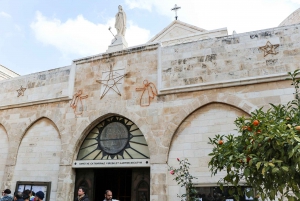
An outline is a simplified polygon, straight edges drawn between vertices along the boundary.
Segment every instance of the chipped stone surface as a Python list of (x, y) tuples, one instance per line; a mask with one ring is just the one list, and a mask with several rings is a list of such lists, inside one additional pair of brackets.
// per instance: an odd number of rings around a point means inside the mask
[[(74, 74), (74, 70), (72, 70), (72, 66), (66, 67), (42, 72), (14, 78), (15, 79), (4, 80), (0, 82), (1, 86), (0, 91), (0, 109), (18, 107), (25, 105), (31, 105), (35, 103), (52, 102), (55, 100), (61, 100), (63, 99), (68, 100), (72, 95), (73, 84), (72, 86), (74, 76), (71, 74)], [(26, 88), (21, 95), (16, 91), (22, 88), (20, 87)]]
[[(285, 31), (281, 28), (272, 29), (242, 34), (236, 34), (233, 36), (214, 38), (179, 44), (175, 46), (162, 47), (161, 54), (161, 71), (162, 75), (161, 82), (161, 89), (170, 88), (182, 88), (182, 86), (195, 85), (200, 85), (204, 86), (213, 83), (220, 83), (226, 81), (236, 81), (236, 85), (243, 79), (248, 79), (266, 76), (270, 76), (294, 70), (298, 68), (298, 61), (290, 58), (295, 57), (299, 58), (299, 51), (298, 42), (291, 43), (291, 38), (295, 38), (300, 36), (298, 26), (292, 26), (288, 28), (293, 32), (292, 37), (290, 32)], [(259, 48), (265, 45), (268, 41), (279, 46), (276, 50), (277, 54), (264, 56), (264, 52)]]
[[(167, 163), (176, 166), (176, 157), (188, 157), (192, 163), (192, 171), (198, 178), (196, 183), (215, 184), (219, 177), (211, 178), (207, 168), (208, 154), (211, 150), (211, 146), (207, 144), (208, 138), (218, 134), (225, 134), (234, 132), (233, 120), (240, 115), (250, 115), (252, 111), (263, 106), (267, 109), (269, 104), (286, 103), (292, 99), (294, 91), (289, 81), (284, 81), (286, 72), (299, 68), (300, 63), (299, 25), (264, 30), (225, 37), (215, 38), (167, 46), (162, 46), (156, 43), (139, 46), (116, 52), (78, 59), (71, 66), (2, 81), (0, 91), (0, 137), (0, 183), (2, 189), (9, 188), (14, 190), (17, 180), (52, 181), (51, 201), (73, 200), (76, 173), (72, 166), (81, 145), (91, 128), (110, 115), (121, 115), (134, 122), (144, 135), (150, 152), (151, 178), (150, 182), (151, 200), (160, 200), (171, 201), (177, 200), (176, 194), (184, 191), (177, 187), (169, 174)], [(116, 93), (108, 93), (100, 100), (104, 86), (95, 81), (102, 79), (111, 67), (115, 70), (121, 70), (126, 75), (119, 86), (121, 97)], [(160, 93), (151, 100), (151, 104), (145, 108), (140, 106), (141, 92), (136, 90), (144, 80), (150, 80), (162, 93), (165, 88), (173, 88), (166, 94)], [(87, 97), (82, 103), (81, 114), (75, 115), (70, 103), (73, 93), (82, 90)], [(258, 48), (266, 44), (266, 40), (279, 45), (278, 54), (265, 56)], [(17, 90), (22, 85), (27, 88), (23, 96), (17, 97)], [(34, 166), (34, 160), (38, 160), (39, 164)]]

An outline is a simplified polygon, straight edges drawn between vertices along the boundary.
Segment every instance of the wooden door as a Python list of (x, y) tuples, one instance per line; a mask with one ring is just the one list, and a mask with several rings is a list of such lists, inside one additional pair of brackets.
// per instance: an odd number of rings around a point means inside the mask
[(132, 169), (132, 186), (131, 201), (150, 201), (150, 168), (134, 168), (136, 169)]

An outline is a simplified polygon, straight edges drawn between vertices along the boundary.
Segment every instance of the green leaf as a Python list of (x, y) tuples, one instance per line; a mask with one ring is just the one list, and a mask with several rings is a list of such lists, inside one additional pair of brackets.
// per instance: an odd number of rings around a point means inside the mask
[(247, 178), (250, 174), (250, 171), (247, 167), (244, 171), (245, 178), (246, 176)]
[(276, 166), (272, 163), (269, 163), (269, 166), (274, 167)]
[(276, 195), (275, 190), (271, 190), (270, 192), (270, 196), (271, 200), (274, 200), (275, 198), (275, 193)]
[(300, 142), (300, 138), (296, 136), (295, 135), (294, 139), (299, 142)]
[(261, 162), (258, 162), (256, 165), (257, 170), (260, 168), (261, 164)]
[(223, 183), (220, 183), (220, 188), (223, 192)]
[(288, 154), (290, 159), (294, 154), (294, 149), (292, 149)]
[(272, 171), (272, 173), (276, 173), (279, 172), (279, 168), (273, 168)]
[(265, 172), (265, 166), (262, 170), (262, 173), (264, 176)]
[(285, 166), (282, 166), (282, 169), (287, 172), (289, 171), (289, 167)]
[(245, 192), (247, 193), (245, 193), (247, 197), (249, 197), (253, 196), (253, 191), (251, 187), (251, 190), (247, 191)]

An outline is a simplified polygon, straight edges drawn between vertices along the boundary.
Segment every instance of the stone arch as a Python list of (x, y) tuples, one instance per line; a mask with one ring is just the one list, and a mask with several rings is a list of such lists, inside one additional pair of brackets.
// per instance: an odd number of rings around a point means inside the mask
[(39, 118), (28, 127), (23, 135), (22, 139), (17, 150), (16, 159), (15, 165), (13, 170), (13, 177), (11, 181), (11, 187), (12, 189), (17, 181), (51, 181), (51, 185), (50, 200), (56, 200), (56, 196), (58, 181), (58, 177), (60, 168), (61, 148), (61, 138), (57, 127), (53, 121), (48, 118), (44, 117), (45, 118)]
[(5, 185), (4, 183), (5, 177), (5, 170), (7, 163), (8, 159), (9, 147), (9, 141), (7, 132), (5, 127), (1, 124), (0, 125), (0, 160), (0, 184), (3, 190)]
[[(118, 116), (122, 116), (130, 120), (137, 125), (143, 134), (147, 142), (149, 150), (150, 151), (150, 149), (151, 143), (148, 142), (147, 138), (148, 136), (148, 139), (152, 137), (148, 135), (145, 132), (145, 127), (146, 123), (140, 120), (142, 118), (137, 115), (129, 115), (129, 113), (126, 114), (128, 115), (123, 115), (119, 113), (107, 113), (95, 119), (81, 131), (81, 135), (76, 138), (75, 146), (74, 146), (72, 159), (74, 160), (72, 161), (76, 160), (77, 156), (78, 153), (81, 146), (81, 145), (91, 129), (92, 129), (99, 123), (103, 120), (111, 116), (115, 116), (114, 115)], [(151, 156), (151, 152), (150, 152), (150, 156)], [(144, 128), (144, 130), (141, 129)], [(147, 130), (150, 128), (146, 129)]]
[[(235, 118), (243, 115), (248, 116), (249, 114), (237, 107), (224, 103), (212, 102), (200, 108), (189, 115), (180, 125), (176, 131), (171, 142), (167, 163), (171, 166), (179, 167), (176, 158), (181, 158), (179, 159), (187, 158), (191, 164), (190, 168), (191, 174), (197, 178), (196, 183), (217, 183), (223, 174), (221, 173), (212, 177), (208, 167), (208, 163), (210, 159), (208, 155), (211, 151), (213, 147), (212, 145), (208, 144), (209, 140), (208, 137), (212, 138), (217, 134), (227, 135), (228, 133), (237, 134), (234, 122)], [(175, 182), (171, 181), (172, 176), (167, 174), (168, 179), (167, 180), (172, 182), (168, 184), (170, 189), (175, 192), (180, 192), (182, 190)], [(176, 193), (170, 192), (169, 197), (170, 200), (176, 200)]]
[[(26, 127), (24, 129), (21, 134), (21, 135), (18, 136), (10, 136), (11, 139), (8, 141), (10, 141), (9, 152), (10, 158), (13, 159), (9, 161), (9, 165), (15, 165), (17, 159), (17, 155), (19, 147), (24, 137), (29, 129), (37, 122), (42, 119), (46, 119), (53, 123), (55, 129), (58, 133), (60, 138), (61, 138), (61, 135), (59, 130), (56, 124), (48, 117), (44, 116), (40, 116), (33, 121)], [(13, 141), (12, 139), (14, 137)]]
[(8, 123), (4, 120), (2, 121), (0, 121), (0, 126), (1, 124), (4, 128), (6, 132), (8, 138), (9, 140), (9, 132), (10, 124)]
[(61, 138), (60, 130), (59, 129), (57, 125), (50, 117), (45, 116), (41, 116), (39, 117), (38, 117), (29, 124), (27, 128), (26, 128), (22, 134), (21, 139), (23, 139), (28, 130), (29, 130), (34, 124), (42, 119), (46, 119), (50, 121), (50, 123), (51, 121), (54, 127), (58, 133), (60, 138)]
[(35, 118), (29, 118), (29, 121), (26, 127), (22, 133), (22, 137), (23, 137), (28, 129), (36, 122), (43, 118), (45, 118), (51, 121), (55, 126), (55, 127), (59, 133), (60, 137), (61, 135), (61, 131), (63, 131), (64, 127), (62, 126), (62, 122), (61, 115), (57, 115), (56, 113), (51, 111), (51, 112), (47, 110), (43, 110), (45, 111), (37, 112), (34, 117)]
[(181, 109), (177, 114), (169, 123), (166, 128), (166, 130), (164, 134), (162, 142), (162, 146), (167, 148), (167, 153), (165, 156), (165, 160), (163, 161), (166, 161), (169, 154), (170, 146), (174, 135), (179, 127), (183, 121), (187, 118), (195, 111), (202, 107), (207, 105), (211, 103), (219, 103), (229, 105), (239, 109), (250, 115), (252, 111), (253, 111), (258, 108), (257, 107), (251, 103), (232, 94), (228, 94), (218, 93), (220, 94), (202, 95), (200, 96), (195, 99)]

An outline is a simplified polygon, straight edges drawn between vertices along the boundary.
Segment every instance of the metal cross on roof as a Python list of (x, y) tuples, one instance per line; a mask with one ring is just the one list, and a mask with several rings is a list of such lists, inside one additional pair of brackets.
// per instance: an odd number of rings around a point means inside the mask
[(175, 11), (175, 17), (176, 21), (178, 17), (177, 14), (177, 10), (182, 8), (180, 7), (178, 7), (176, 3), (174, 7), (175, 8), (170, 9), (173, 11)]

